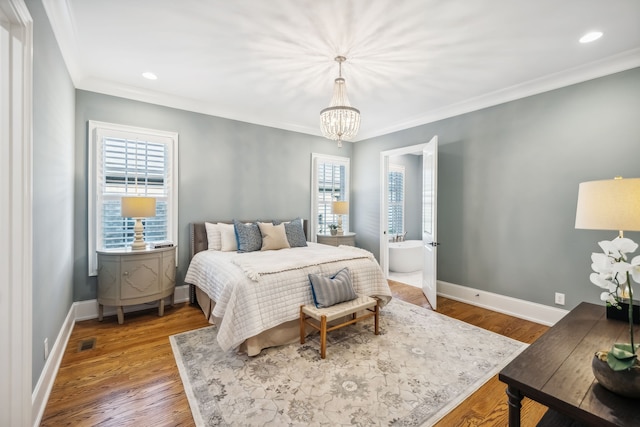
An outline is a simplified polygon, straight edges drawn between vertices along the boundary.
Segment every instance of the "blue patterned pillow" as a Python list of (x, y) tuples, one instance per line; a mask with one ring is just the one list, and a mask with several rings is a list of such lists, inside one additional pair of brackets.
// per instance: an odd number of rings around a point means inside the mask
[[(302, 224), (302, 219), (299, 217), (295, 219), (285, 223), (285, 231), (288, 242), (290, 247), (304, 247), (308, 246), (307, 243)], [(279, 225), (282, 221), (273, 221), (273, 225)]]
[(342, 302), (349, 301), (358, 298), (353, 288), (348, 267), (345, 268), (332, 275), (325, 276), (314, 274), (309, 274), (314, 302), (317, 308), (325, 308)]
[(237, 243), (237, 252), (245, 252), (260, 251), (262, 246), (262, 238), (259, 227), (256, 223), (252, 223), (246, 224), (236, 220), (234, 220), (234, 225)]

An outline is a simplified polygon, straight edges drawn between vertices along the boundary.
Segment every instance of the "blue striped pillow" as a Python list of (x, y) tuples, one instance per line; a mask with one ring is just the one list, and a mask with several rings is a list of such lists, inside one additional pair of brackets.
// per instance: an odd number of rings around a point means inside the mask
[(358, 298), (353, 288), (348, 267), (345, 268), (332, 275), (324, 276), (316, 274), (309, 274), (314, 302), (317, 308), (325, 308), (343, 302), (352, 300)]

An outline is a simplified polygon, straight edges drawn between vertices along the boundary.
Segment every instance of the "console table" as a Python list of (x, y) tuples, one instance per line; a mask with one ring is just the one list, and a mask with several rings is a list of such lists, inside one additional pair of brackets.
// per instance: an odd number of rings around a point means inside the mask
[[(598, 384), (593, 375), (591, 365), (593, 355), (597, 350), (609, 350), (614, 342), (628, 342), (628, 322), (606, 319), (604, 306), (583, 302), (575, 308), (518, 356), (499, 373), (499, 380), (507, 384), (507, 393), (509, 405), (509, 427), (520, 427), (520, 411), (522, 398), (527, 397), (548, 407), (550, 409), (537, 426), (565, 425), (580, 426), (640, 426), (640, 411), (636, 400), (621, 397), (610, 392)], [(640, 343), (640, 328), (634, 328), (635, 338)], [(557, 418), (570, 419), (571, 425), (564, 421), (558, 422)]]
[(164, 316), (164, 298), (172, 296), (171, 304), (173, 304), (173, 298), (175, 287), (176, 261), (176, 246), (166, 248), (137, 250), (128, 249), (98, 250), (98, 291), (97, 295), (98, 307), (98, 320), (103, 321), (103, 305), (116, 306), (118, 323), (123, 325), (124, 317), (123, 306), (140, 304), (158, 300), (158, 316)]

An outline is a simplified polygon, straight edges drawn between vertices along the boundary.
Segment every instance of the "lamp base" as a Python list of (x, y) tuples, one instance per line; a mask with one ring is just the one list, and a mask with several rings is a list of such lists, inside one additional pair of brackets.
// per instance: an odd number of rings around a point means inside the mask
[(342, 227), (342, 215), (338, 215), (338, 220), (337, 235), (344, 235), (344, 231)]
[(144, 241), (143, 234), (144, 228), (142, 224), (142, 218), (136, 218), (134, 228), (134, 239), (131, 248), (133, 250), (142, 250), (146, 249), (146, 244)]
[(140, 241), (134, 241), (131, 246), (131, 249), (134, 250), (142, 250), (146, 249), (146, 244), (143, 239)]

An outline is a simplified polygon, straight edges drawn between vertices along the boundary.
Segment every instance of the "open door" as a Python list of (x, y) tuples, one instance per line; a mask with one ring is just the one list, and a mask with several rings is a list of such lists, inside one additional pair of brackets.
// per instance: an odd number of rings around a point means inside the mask
[(423, 235), (424, 257), (422, 281), (422, 290), (434, 310), (437, 308), (437, 277), (436, 273), (437, 261), (437, 173), (438, 141), (436, 135), (423, 148)]

